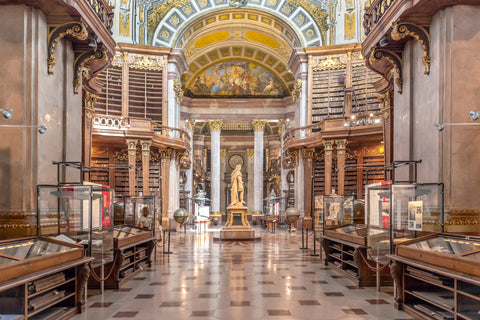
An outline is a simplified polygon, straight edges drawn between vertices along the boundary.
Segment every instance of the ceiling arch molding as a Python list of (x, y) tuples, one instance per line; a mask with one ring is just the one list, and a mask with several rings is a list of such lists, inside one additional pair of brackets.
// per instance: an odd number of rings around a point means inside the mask
[[(329, 25), (327, 12), (328, 8), (322, 8), (313, 4), (306, 0), (248, 0), (247, 4), (240, 11), (251, 9), (260, 13), (269, 14), (271, 17), (271, 27), (275, 28), (278, 25), (287, 25), (298, 39), (300, 47), (311, 46), (320, 46), (326, 44), (326, 35)], [(148, 10), (147, 40), (149, 45), (181, 48), (178, 35), (178, 32), (182, 32), (191, 22), (196, 20), (209, 13), (222, 11), (235, 8), (230, 5), (230, 0), (168, 0)], [(199, 24), (196, 28), (202, 28), (203, 24)]]

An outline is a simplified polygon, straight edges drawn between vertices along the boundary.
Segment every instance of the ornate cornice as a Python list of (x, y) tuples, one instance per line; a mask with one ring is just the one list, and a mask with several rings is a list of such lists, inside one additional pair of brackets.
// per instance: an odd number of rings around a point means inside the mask
[(300, 97), (302, 90), (302, 81), (301, 79), (297, 79), (297, 83), (295, 84), (294, 85), (292, 91), (291, 89), (291, 94), (293, 102), (296, 102), (299, 97)]
[(391, 33), (392, 40), (398, 41), (407, 37), (412, 37), (420, 42), (423, 48), (423, 55), (422, 62), (425, 67), (424, 74), (429, 74), (430, 70), (430, 36), (428, 31), (424, 28), (415, 24), (407, 22), (403, 22), (399, 23), (395, 22), (392, 25), (393, 29)]
[(49, 33), (48, 38), (48, 57), (47, 61), (48, 67), (48, 74), (53, 74), (53, 68), (56, 63), (55, 56), (55, 52), (56, 46), (59, 40), (66, 36), (70, 36), (75, 38), (79, 40), (86, 40), (88, 36), (88, 32), (84, 24), (79, 22), (72, 22), (61, 25), (55, 28)]
[(175, 98), (178, 104), (181, 104), (183, 97), (184, 93), (184, 89), (182, 84), (181, 83), (178, 79), (174, 79), (174, 84), (173, 88), (174, 90)]
[(398, 88), (398, 92), (402, 94), (403, 80), (402, 75), (403, 63), (401, 57), (395, 53), (386, 49), (372, 48), (371, 53), (369, 59), (370, 64), (373, 65), (382, 59), (385, 59), (392, 64), (393, 68), (396, 73), (396, 81)]
[(217, 119), (219, 120), (208, 120), (208, 125), (210, 132), (220, 132), (223, 124), (223, 120), (221, 119)]
[(262, 119), (262, 120), (257, 119), (253, 119), (252, 121), (252, 125), (254, 129), (255, 132), (263, 132), (266, 124), (266, 120)]
[(188, 0), (168, 0), (160, 4), (152, 10), (152, 12), (148, 15), (147, 34), (148, 38), (147, 40), (149, 45), (152, 45), (153, 41), (153, 35), (156, 28), (166, 14), (173, 8), (179, 8), (191, 2)]

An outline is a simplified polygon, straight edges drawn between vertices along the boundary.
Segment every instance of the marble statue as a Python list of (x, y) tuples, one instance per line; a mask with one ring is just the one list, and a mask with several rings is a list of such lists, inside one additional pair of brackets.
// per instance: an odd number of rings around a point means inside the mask
[(239, 205), (245, 204), (244, 198), (244, 188), (242, 178), (241, 170), (242, 166), (240, 164), (236, 166), (235, 170), (232, 171), (231, 178), (231, 200), (230, 205), (232, 205), (241, 204)]

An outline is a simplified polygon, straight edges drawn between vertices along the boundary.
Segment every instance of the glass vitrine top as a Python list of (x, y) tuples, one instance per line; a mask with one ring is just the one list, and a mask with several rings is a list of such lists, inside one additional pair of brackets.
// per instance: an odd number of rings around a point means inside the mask
[(365, 225), (348, 225), (346, 226), (334, 229), (334, 231), (347, 234), (354, 235), (362, 237), (370, 236), (374, 235), (388, 232), (389, 231), (385, 229), (371, 228)]
[(5, 257), (0, 257), (0, 265), (16, 261), (16, 260)]
[[(446, 254), (461, 255), (471, 252), (476, 251), (480, 251), (480, 241), (467, 240), (463, 238), (453, 238), (442, 236), (435, 237), (412, 243), (408, 244), (407, 246), (416, 248), (428, 251)], [(476, 260), (480, 259), (480, 252), (473, 252), (475, 253), (466, 254), (465, 257), (470, 258), (476, 259)]]
[(45, 255), (53, 253), (69, 251), (76, 248), (60, 244), (39, 239), (31, 239), (22, 241), (6, 243), (0, 246), (0, 254), (6, 255), (12, 257), (23, 259), (27, 259)]
[(149, 231), (147, 231), (137, 228), (129, 226), (117, 226), (114, 228), (114, 232), (113, 234), (114, 238), (125, 238), (129, 236), (141, 234)]

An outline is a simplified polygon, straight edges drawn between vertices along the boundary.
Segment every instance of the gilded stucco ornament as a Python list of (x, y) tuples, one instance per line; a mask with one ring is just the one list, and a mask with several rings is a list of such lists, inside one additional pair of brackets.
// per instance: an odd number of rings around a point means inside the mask
[(74, 63), (74, 93), (77, 94), (79, 88), (82, 83), (83, 79), (89, 79), (91, 75), (90, 73), (90, 69), (87, 65), (90, 60), (96, 60), (100, 63), (105, 65), (108, 61), (108, 56), (106, 50), (97, 50), (95, 51), (91, 50), (83, 53), (77, 57)]
[(48, 73), (53, 75), (53, 68), (56, 63), (55, 56), (55, 52), (56, 46), (59, 40), (66, 36), (70, 36), (75, 38), (79, 40), (86, 40), (88, 36), (88, 31), (83, 23), (75, 22), (70, 22), (57, 27), (50, 32), (48, 38), (48, 57), (47, 61), (48, 65)]
[(426, 29), (413, 23), (403, 22), (402, 23), (394, 22), (392, 25), (393, 29), (391, 33), (392, 40), (398, 41), (407, 37), (412, 37), (420, 42), (422, 46), (423, 50), (423, 55), (422, 62), (425, 67), (424, 74), (429, 74), (430, 70), (430, 35)]
[(328, 20), (328, 13), (326, 12), (320, 7), (306, 0), (287, 0), (287, 3), (296, 7), (301, 6), (312, 16), (320, 30), (321, 34), (322, 44), (325, 45), (327, 44), (327, 32), (329, 28)]
[(190, 0), (168, 0), (160, 4), (152, 10), (152, 11), (148, 16), (147, 32), (148, 36), (148, 44), (152, 46), (153, 40), (153, 35), (158, 25), (165, 15), (173, 8), (179, 8), (190, 3)]
[(297, 79), (297, 83), (295, 84), (294, 85), (292, 90), (291, 93), (293, 101), (294, 102), (296, 102), (299, 97), (300, 97), (302, 89), (302, 81), (301, 79)]
[(263, 132), (266, 124), (266, 120), (253, 119), (252, 121), (252, 125), (254, 129), (255, 132)]
[(245, 7), (248, 3), (248, 0), (229, 0), (229, 6), (233, 8)]
[(208, 120), (208, 126), (211, 132), (220, 132), (223, 125), (223, 120), (219, 119), (217, 120)]
[(184, 88), (182, 84), (178, 79), (174, 79), (174, 90), (175, 98), (178, 104), (181, 104), (184, 94)]

